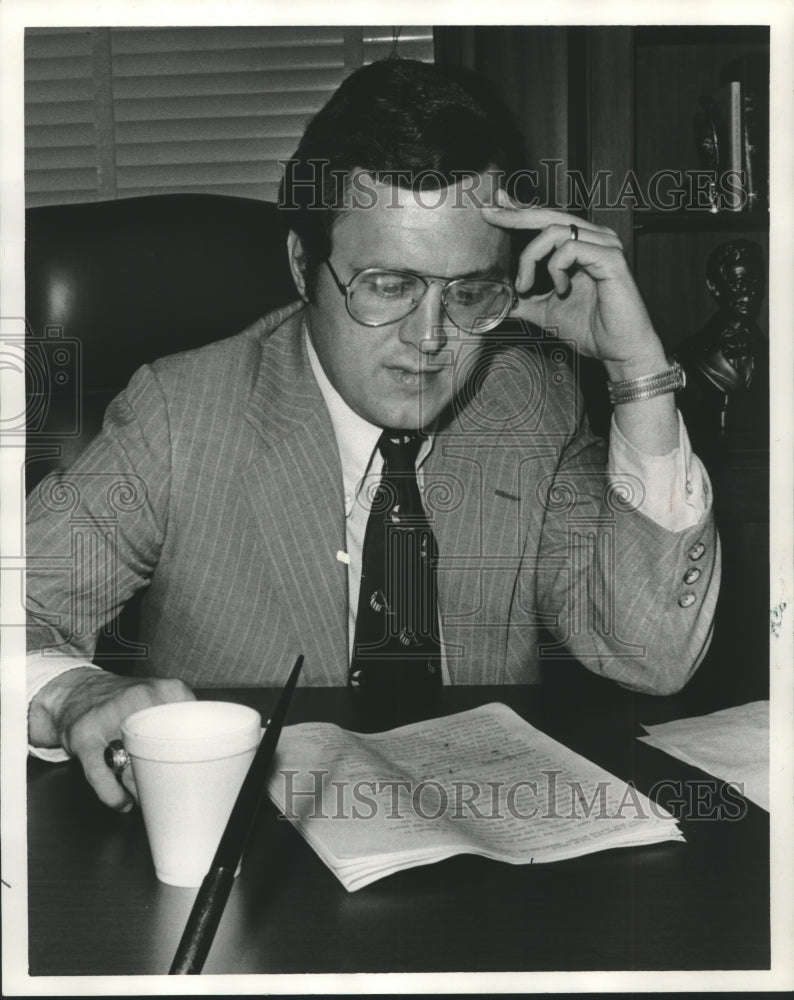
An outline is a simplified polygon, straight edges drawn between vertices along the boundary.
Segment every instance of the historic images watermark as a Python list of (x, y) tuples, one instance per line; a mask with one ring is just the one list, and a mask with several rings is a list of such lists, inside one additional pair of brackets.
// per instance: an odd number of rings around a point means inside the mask
[(493, 781), (451, 780), (445, 784), (434, 779), (412, 780), (397, 777), (335, 780), (327, 769), (282, 769), (276, 779), (283, 784), (283, 819), (296, 820), (442, 820), (596, 820), (669, 819), (671, 812), (676, 819), (738, 821), (748, 812), (742, 782), (726, 783), (715, 780), (662, 780), (653, 785), (646, 796), (631, 782), (614, 784), (604, 778), (591, 787), (564, 776), (562, 770), (542, 770), (543, 780)]
[(25, 378), (27, 383), (25, 405), (16, 413), (6, 412), (0, 420), (0, 431), (7, 446), (23, 442), (26, 437), (43, 436), (47, 430), (47, 417), (53, 396), (57, 394), (61, 403), (57, 434), (50, 433), (49, 437), (71, 438), (79, 435), (81, 428), (82, 351), (80, 340), (66, 336), (62, 325), (48, 325), (40, 336), (26, 336), (26, 323), (24, 318), (0, 318), (0, 357), (3, 368)]
[(419, 172), (396, 170), (374, 172), (335, 169), (324, 159), (279, 161), (284, 173), (278, 205), (283, 210), (371, 209), (379, 204), (393, 210), (401, 208), (400, 191), (411, 191), (417, 206), (432, 209), (445, 205), (457, 208), (502, 206), (496, 194), (499, 190), (519, 199), (518, 207), (558, 209), (569, 212), (632, 209), (640, 212), (739, 211), (746, 207), (748, 196), (744, 170), (676, 169), (664, 168), (642, 178), (633, 169), (621, 174), (602, 169), (589, 176), (576, 169), (563, 169), (563, 159), (539, 159), (537, 169), (524, 169), (508, 174), (495, 168), (478, 174), (467, 171), (453, 171), (448, 175), (430, 169)]

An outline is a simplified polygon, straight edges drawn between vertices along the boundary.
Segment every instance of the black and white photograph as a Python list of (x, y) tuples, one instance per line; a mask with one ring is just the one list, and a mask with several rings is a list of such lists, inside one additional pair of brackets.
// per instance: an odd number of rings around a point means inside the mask
[[(3, 3), (0, 204), (3, 995), (390, 993), (774, 992), (794, 989), (792, 448), (794, 12), (785, 3), (503, 3), (494, 8), (194, 2), (53, 3)], [(431, 24), (359, 24), (379, 17)]]

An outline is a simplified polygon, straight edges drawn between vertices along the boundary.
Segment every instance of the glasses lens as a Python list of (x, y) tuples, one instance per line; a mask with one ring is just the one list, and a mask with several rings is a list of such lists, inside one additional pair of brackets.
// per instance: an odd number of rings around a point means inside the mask
[(357, 275), (349, 287), (349, 308), (355, 319), (365, 325), (378, 326), (397, 321), (410, 313), (421, 299), (426, 286), (420, 278), (406, 273), (381, 270), (365, 270)]
[(507, 315), (512, 303), (512, 291), (507, 284), (493, 281), (463, 279), (451, 283), (446, 287), (443, 300), (446, 311), (453, 323), (465, 331), (473, 333), (484, 332), (493, 328)]

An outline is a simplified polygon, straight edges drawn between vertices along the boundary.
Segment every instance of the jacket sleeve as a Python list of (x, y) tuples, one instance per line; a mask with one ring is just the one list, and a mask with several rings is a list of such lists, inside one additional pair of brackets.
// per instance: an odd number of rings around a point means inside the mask
[(138, 371), (128, 386), (108, 407), (102, 430), (67, 471), (58, 471), (45, 478), (29, 497), (27, 515), (27, 594), (28, 652), (91, 660), (100, 628), (113, 619), (134, 592), (147, 585), (161, 551), (167, 525), (171, 454), (167, 407), (156, 377), (147, 366)]
[(682, 530), (668, 530), (639, 511), (646, 486), (637, 475), (607, 473), (606, 445), (591, 433), (585, 420), (563, 449), (556, 470), (539, 483), (537, 498), (544, 510), (536, 600), (550, 626), (553, 642), (540, 651), (545, 659), (570, 653), (589, 669), (634, 691), (663, 695), (677, 692), (689, 680), (708, 649), (719, 586), (720, 555), (709, 495), (702, 516)]

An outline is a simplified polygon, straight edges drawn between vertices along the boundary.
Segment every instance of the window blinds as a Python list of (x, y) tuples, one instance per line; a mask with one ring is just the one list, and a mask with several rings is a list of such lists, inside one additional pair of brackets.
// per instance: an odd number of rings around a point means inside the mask
[(95, 100), (93, 76), (93, 40), (91, 32), (83, 29), (41, 30), (28, 30), (25, 40), (25, 156), (26, 194), (29, 205), (96, 199), (98, 193)]
[(309, 118), (322, 106), (347, 73), (359, 65), (398, 52), (400, 56), (432, 60), (432, 29), (422, 27), (287, 27), (30, 29), (25, 33), (26, 183), (28, 206), (167, 192), (209, 192), (275, 200), (280, 174), (279, 160), (290, 157)]

